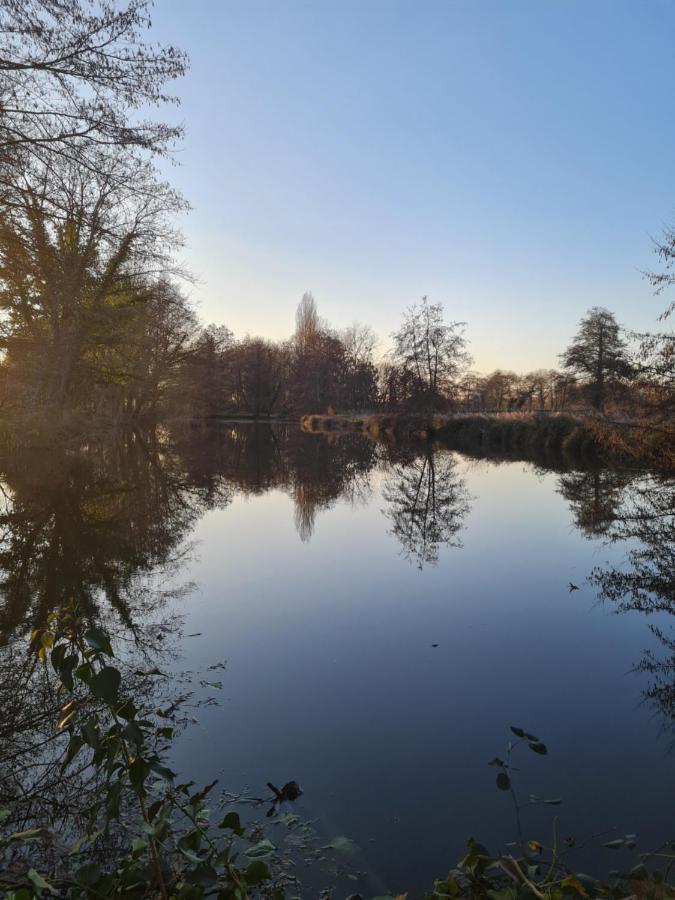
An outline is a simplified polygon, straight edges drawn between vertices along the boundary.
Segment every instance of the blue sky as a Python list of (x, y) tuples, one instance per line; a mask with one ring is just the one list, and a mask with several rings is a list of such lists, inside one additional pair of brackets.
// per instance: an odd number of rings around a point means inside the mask
[(444, 304), (449, 318), (466, 321), (476, 370), (500, 367), (518, 370), (554, 365), (583, 312), (591, 305), (607, 305), (629, 328), (651, 328), (664, 302), (654, 297), (639, 271), (656, 264), (649, 240), (672, 220), (675, 201), (675, 117), (673, 113), (675, 3), (665, 0), (322, 0), (156, 0), (152, 36), (186, 48), (193, 62), (187, 78), (177, 85), (187, 136), (170, 177), (195, 207), (184, 223), (187, 262), (201, 280), (192, 292), (203, 318), (245, 332), (282, 339), (292, 332), (295, 308), (304, 290), (313, 290), (321, 314), (338, 328), (357, 320), (371, 324), (385, 342), (406, 306), (424, 294)]

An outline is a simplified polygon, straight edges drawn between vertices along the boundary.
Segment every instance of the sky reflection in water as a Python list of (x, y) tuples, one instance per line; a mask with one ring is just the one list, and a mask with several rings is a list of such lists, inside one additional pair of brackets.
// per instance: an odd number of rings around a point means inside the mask
[[(548, 757), (522, 752), (521, 794), (563, 798), (562, 806), (536, 808), (524, 814), (526, 836), (547, 841), (553, 815), (559, 815), (559, 834), (582, 840), (607, 829), (639, 833), (641, 850), (670, 836), (675, 767), (670, 745), (671, 722), (643, 697), (650, 677), (631, 671), (649, 647), (659, 647), (642, 613), (615, 614), (615, 603), (596, 603), (597, 590), (585, 581), (595, 566), (623, 563), (629, 543), (606, 544), (600, 534), (616, 512), (613, 503), (624, 486), (590, 473), (579, 480), (520, 462), (480, 463), (439, 450), (435, 456), (437, 509), (448, 501), (433, 528), (437, 540), (432, 548), (396, 515), (396, 497), (417, 497), (421, 458), (380, 463), (356, 485), (346, 477), (346, 496), (334, 499), (319, 477), (311, 489), (320, 500), (313, 516), (297, 483), (259, 493), (235, 493), (229, 506), (204, 513), (192, 535), (199, 547), (190, 574), (199, 587), (185, 604), (186, 633), (201, 633), (185, 641), (183, 666), (195, 668), (226, 658), (222, 706), (202, 711), (201, 724), (181, 741), (177, 764), (200, 778), (217, 771), (228, 786), (259, 792), (266, 781), (299, 780), (305, 791), (297, 811), (315, 819), (327, 839), (342, 833), (357, 841), (373, 880), (389, 890), (425, 888), (461, 855), (466, 837), (474, 835), (493, 848), (516, 836), (510, 799), (496, 790), (488, 759), (503, 754), (511, 723), (537, 733), (549, 746)], [(574, 857), (578, 866), (621, 864), (616, 852), (597, 849), (607, 837), (595, 837)], [(319, 445), (324, 436), (305, 436)], [(570, 594), (570, 580), (582, 588)]]

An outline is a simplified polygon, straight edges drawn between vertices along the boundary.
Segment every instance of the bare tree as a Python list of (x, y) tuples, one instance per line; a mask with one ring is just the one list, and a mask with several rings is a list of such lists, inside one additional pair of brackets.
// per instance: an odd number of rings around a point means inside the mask
[[(660, 239), (654, 240), (654, 250), (663, 266), (661, 272), (649, 271), (644, 273), (658, 296), (675, 287), (675, 225), (671, 225), (665, 229)], [(675, 309), (675, 300), (671, 300), (660, 316), (661, 321), (668, 318)]]
[(394, 342), (393, 357), (396, 363), (411, 374), (415, 388), (416, 399), (434, 402), (446, 394), (468, 363), (470, 358), (466, 350), (466, 340), (463, 333), (464, 324), (456, 322), (445, 323), (442, 304), (430, 304), (425, 295), (420, 304), (411, 306), (405, 313), (401, 327), (392, 334)]
[(26, 153), (46, 162), (55, 155), (76, 159), (80, 164), (91, 166), (101, 149), (115, 146), (153, 154), (168, 152), (181, 133), (181, 126), (139, 118), (138, 109), (176, 101), (165, 89), (166, 84), (186, 72), (187, 56), (177, 48), (151, 45), (142, 41), (142, 33), (150, 27), (150, 0), (38, 0), (2, 0), (0, 7), (0, 149), (3, 161), (27, 159)]
[(303, 296), (296, 311), (296, 323), (295, 340), (297, 352), (301, 355), (307, 352), (318, 336), (320, 330), (319, 321), (316, 303), (311, 292), (306, 292)]
[(355, 321), (338, 335), (344, 346), (347, 358), (355, 365), (372, 363), (374, 351), (377, 344), (377, 337), (371, 326), (362, 324)]
[[(675, 335), (671, 332), (648, 333), (635, 336), (639, 339), (638, 366), (640, 373), (648, 379), (650, 388), (646, 401), (647, 411), (659, 421), (671, 420), (675, 414)], [(654, 249), (663, 267), (661, 271), (650, 271), (645, 274), (658, 296), (675, 287), (675, 225), (666, 228), (661, 238), (654, 242)], [(671, 300), (658, 318), (662, 321), (666, 320), (675, 309), (675, 300)]]

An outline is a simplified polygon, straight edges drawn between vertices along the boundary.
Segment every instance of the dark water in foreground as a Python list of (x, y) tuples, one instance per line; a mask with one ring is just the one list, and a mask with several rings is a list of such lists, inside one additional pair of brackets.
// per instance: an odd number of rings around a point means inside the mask
[(573, 837), (575, 866), (602, 873), (630, 859), (601, 845), (623, 833), (638, 833), (638, 851), (674, 837), (675, 763), (672, 748), (675, 707), (675, 658), (669, 621), (675, 608), (675, 482), (636, 472), (550, 470), (531, 463), (477, 461), (441, 449), (386, 447), (360, 437), (302, 434), (293, 428), (240, 426), (158, 442), (133, 438), (112, 446), (94, 444), (61, 456), (45, 449), (6, 462), (1, 566), (4, 572), (0, 625), (4, 639), (70, 591), (88, 599), (126, 640), (163, 615), (176, 635), (173, 670), (205, 671), (223, 659), (227, 668), (210, 671), (223, 688), (196, 684), (199, 694), (219, 702), (201, 707), (176, 747), (175, 766), (200, 782), (219, 776), (229, 789), (260, 793), (267, 781), (298, 780), (305, 791), (294, 811), (311, 820), (325, 840), (344, 834), (358, 844), (357, 868), (368, 871), (371, 892), (426, 889), (459, 858), (470, 835), (497, 849), (518, 836), (509, 795), (497, 790), (490, 758), (504, 755), (511, 723), (536, 733), (549, 747), (545, 757), (518, 747), (520, 795), (562, 799), (561, 805), (523, 809), (524, 837), (549, 843), (552, 818), (557, 815), (559, 838)]

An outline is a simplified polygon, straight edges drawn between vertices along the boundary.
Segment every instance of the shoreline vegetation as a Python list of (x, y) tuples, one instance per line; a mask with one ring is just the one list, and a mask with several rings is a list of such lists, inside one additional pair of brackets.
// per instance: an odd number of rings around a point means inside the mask
[(393, 414), (389, 413), (304, 415), (300, 419), (300, 427), (307, 432), (336, 433), (344, 432), (361, 433), (373, 439), (420, 440), (434, 441), (447, 448), (471, 455), (503, 454), (520, 459), (553, 455), (596, 463), (602, 461), (628, 463), (668, 470), (675, 468), (672, 427), (665, 426), (660, 433), (650, 425), (650, 440), (645, 440), (641, 422), (614, 422), (609, 419), (565, 412), (534, 411), (510, 413)]

